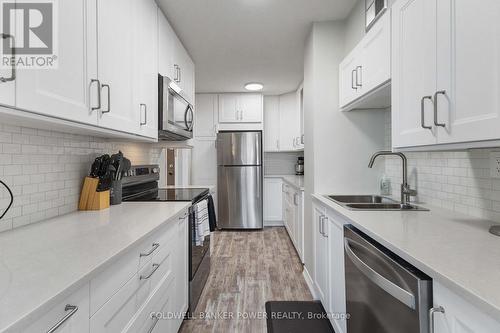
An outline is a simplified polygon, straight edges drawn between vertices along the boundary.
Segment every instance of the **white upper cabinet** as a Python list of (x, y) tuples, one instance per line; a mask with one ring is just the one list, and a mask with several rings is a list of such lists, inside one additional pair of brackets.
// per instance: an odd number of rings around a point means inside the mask
[(261, 123), (263, 119), (263, 96), (260, 94), (251, 94), (247, 93), (237, 94), (223, 94), (219, 95), (219, 123)]
[(161, 10), (158, 8), (157, 12), (158, 16), (158, 59), (159, 73), (163, 76), (167, 76), (173, 80), (177, 74), (177, 70), (174, 66), (174, 57), (173, 52), (175, 40), (176, 38), (175, 33)]
[(183, 90), (183, 94), (191, 104), (195, 102), (195, 69), (193, 61), (172, 28), (161, 10), (158, 8), (158, 39), (159, 43), (158, 47), (159, 67), (159, 73), (164, 76), (168, 77), (172, 80)]
[(280, 150), (287, 151), (297, 150), (298, 138), (300, 138), (299, 107), (296, 91), (280, 96), (280, 107), (279, 105), (280, 113)]
[(304, 149), (304, 136), (303, 132), (304, 128), (303, 90), (301, 85), (298, 90), (293, 92), (277, 96), (266, 96), (264, 99), (264, 125), (265, 147), (265, 152), (290, 151), (296, 151)]
[(140, 127), (139, 111), (135, 106), (133, 95), (135, 86), (134, 82), (135, 50), (134, 29), (137, 18), (135, 0), (97, 0), (98, 52), (99, 79), (102, 85), (101, 93), (102, 97), (102, 106), (100, 110), (99, 125), (103, 127), (126, 132), (137, 133)]
[(435, 126), (438, 130), (438, 141), (443, 144), (458, 142), (464, 142), (500, 139), (500, 6), (500, 0), (483, 0), (479, 4), (472, 1), (462, 0), (441, 1), (437, 0), (437, 84), (432, 96), (437, 100), (437, 124), (441, 123), (445, 126)]
[(415, 147), (440, 144), (432, 149), (464, 148), (498, 146), (500, 119), (500, 23), (497, 18), (500, 14), (500, 2), (493, 0), (487, 0), (479, 6), (467, 0), (438, 1), (412, 0), (399, 0), (392, 6), (393, 18), (393, 144), (395, 148)]
[(361, 62), (356, 69), (358, 71), (357, 82), (358, 87), (360, 87), (359, 92), (361, 95), (365, 95), (391, 79), (391, 19), (389, 13), (385, 13), (380, 19), (371, 29), (366, 35), (361, 44), (360, 50)]
[(372, 109), (386, 108), (390, 106), (390, 92), (388, 85), (391, 79), (391, 22), (389, 14), (385, 14), (379, 20), (371, 29), (360, 42), (339, 65), (339, 81), (340, 107), (342, 111), (348, 111), (354, 109)]
[(264, 150), (267, 152), (275, 152), (280, 150), (280, 113), (279, 104), (280, 106), (279, 96), (265, 96), (264, 99)]
[(437, 142), (433, 125), (433, 109), (432, 96), (435, 85), (435, 45), (436, 41), (435, 34), (435, 2), (427, 0), (400, 0), (393, 5), (392, 10), (393, 23), (392, 88), (392, 141), (394, 147), (412, 146), (433, 144)]
[(208, 139), (215, 140), (217, 135), (217, 123), (218, 101), (218, 96), (215, 94), (196, 94), (196, 108), (195, 113), (194, 132), (195, 138), (200, 139)]
[[(21, 109), (59, 118), (76, 121), (82, 123), (96, 125), (98, 110), (91, 110), (98, 107), (97, 96), (99, 92), (99, 85), (97, 81), (91, 81), (98, 78), (97, 71), (97, 51), (96, 0), (58, 1), (57, 21), (60, 28), (57, 38), (58, 42), (58, 51), (57, 68), (43, 69), (27, 69), (17, 68), (16, 89), (17, 96), (15, 106)], [(12, 96), (13, 82), (0, 83), (0, 90), (9, 87), (11, 99), (6, 104), (14, 106)], [(22, 35), (22, 31), (17, 30), (16, 36)], [(0, 76), (5, 76), (4, 70), (0, 74)]]
[(133, 106), (139, 117), (140, 134), (148, 137), (157, 138), (158, 132), (158, 44), (158, 36), (157, 7), (154, 1), (138, 1), (136, 4), (136, 22), (137, 26), (135, 30), (135, 46), (134, 50), (135, 54), (136, 74), (134, 81), (135, 85), (134, 94), (134, 104)]
[[(0, 67), (0, 106), (15, 106), (15, 91), (16, 81), (15, 83), (17, 72), (15, 66), (5, 69)], [(5, 37), (0, 39), (0, 54), (4, 54), (4, 50), (3, 47), (4, 43), (4, 39), (9, 39), (12, 46), (14, 39), (12, 35), (10, 36), (6, 34), (1, 36)], [(1, 29), (0, 31), (2, 33), (3, 33)]]
[(219, 96), (219, 123), (232, 123), (239, 122), (240, 116), (240, 112), (238, 108), (238, 103), (239, 105), (238, 99), (239, 95), (235, 94), (224, 94)]

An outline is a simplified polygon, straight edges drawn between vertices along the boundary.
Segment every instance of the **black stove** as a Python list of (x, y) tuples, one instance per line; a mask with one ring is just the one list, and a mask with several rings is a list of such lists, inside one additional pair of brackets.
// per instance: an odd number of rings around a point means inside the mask
[(174, 201), (183, 201), (195, 203), (199, 201), (210, 193), (208, 188), (158, 188), (152, 191), (148, 191), (142, 195), (133, 197), (125, 200), (128, 201), (159, 201), (163, 202)]

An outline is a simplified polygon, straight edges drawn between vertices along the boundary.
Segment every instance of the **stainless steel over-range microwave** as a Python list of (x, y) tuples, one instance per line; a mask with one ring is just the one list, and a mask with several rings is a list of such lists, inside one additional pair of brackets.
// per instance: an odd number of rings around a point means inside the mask
[(159, 75), (158, 78), (159, 86), (159, 101), (158, 106), (159, 110), (159, 114), (158, 118), (159, 124), (158, 128), (159, 132), (158, 136), (160, 140), (179, 141), (187, 140), (193, 138), (194, 113), (193, 106), (187, 99), (178, 85), (168, 77)]

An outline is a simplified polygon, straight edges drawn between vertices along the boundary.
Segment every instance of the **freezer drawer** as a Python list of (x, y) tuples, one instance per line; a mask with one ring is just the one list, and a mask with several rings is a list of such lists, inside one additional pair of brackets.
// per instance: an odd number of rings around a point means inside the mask
[(218, 228), (225, 229), (263, 229), (263, 212), (262, 167), (258, 166), (247, 166), (245, 167), (218, 167)]
[(258, 131), (259, 132), (219, 132), (217, 139), (217, 147), (218, 165), (221, 166), (256, 165), (262, 165), (262, 132)]

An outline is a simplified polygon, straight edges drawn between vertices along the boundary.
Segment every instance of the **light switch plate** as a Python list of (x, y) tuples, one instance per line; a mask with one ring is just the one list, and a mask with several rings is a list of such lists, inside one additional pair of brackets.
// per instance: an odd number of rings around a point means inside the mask
[(500, 180), (500, 151), (495, 151), (490, 153), (490, 174), (492, 178), (499, 178)]

